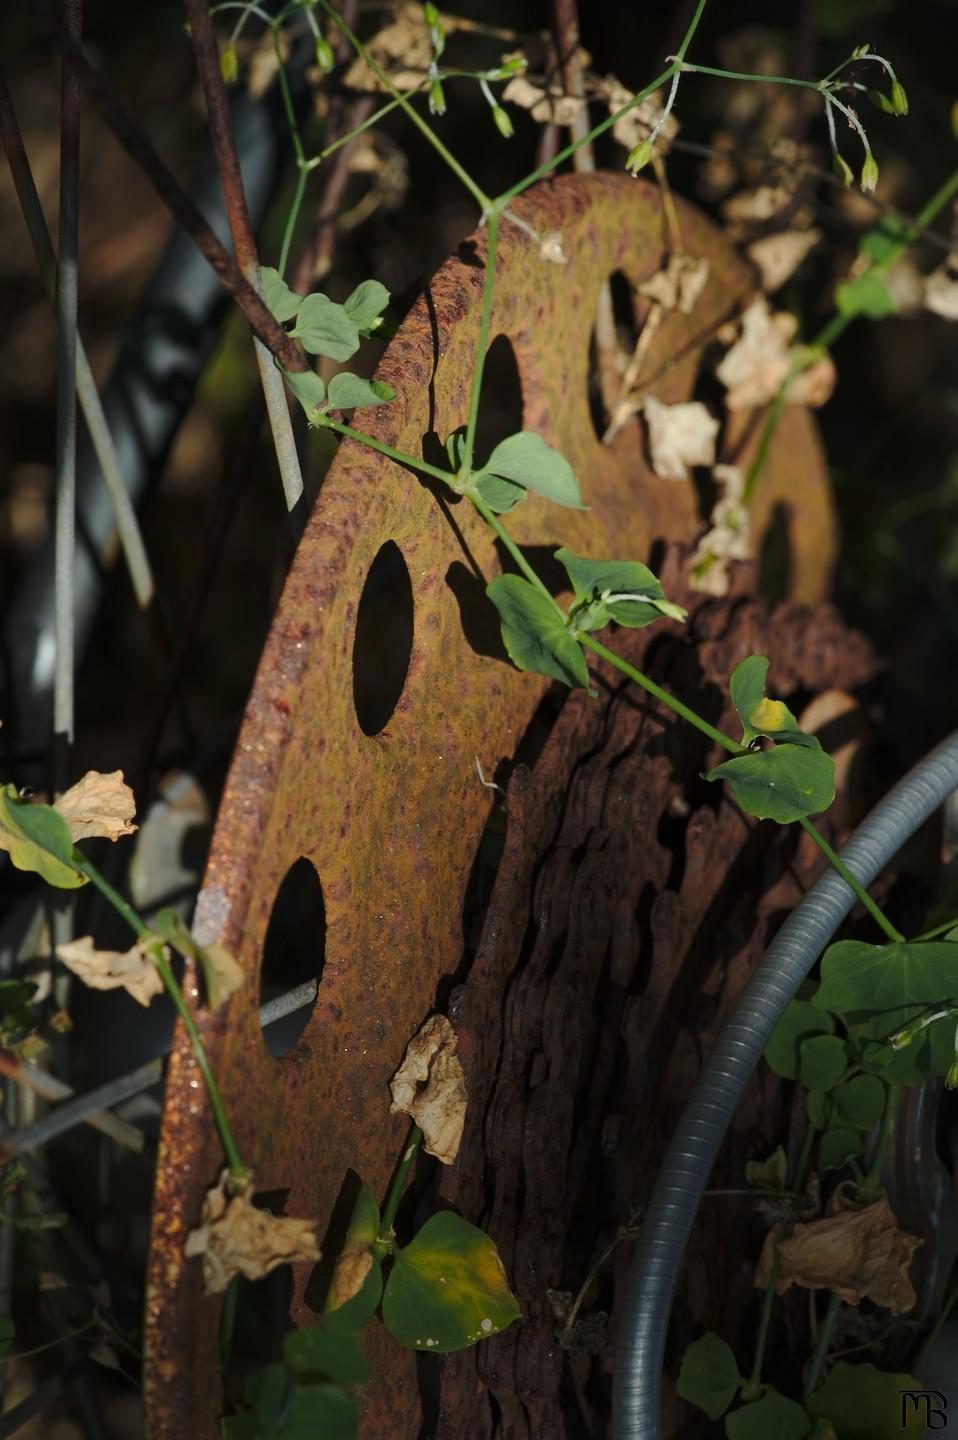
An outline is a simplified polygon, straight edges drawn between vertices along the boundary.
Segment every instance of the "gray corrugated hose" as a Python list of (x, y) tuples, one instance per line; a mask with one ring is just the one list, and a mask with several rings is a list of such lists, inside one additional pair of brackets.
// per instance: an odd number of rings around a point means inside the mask
[[(837, 873), (829, 868), (805, 896), (784, 923), (722, 1032), (685, 1108), (663, 1164), (643, 1224), (625, 1303), (619, 1319), (613, 1411), (615, 1440), (658, 1440), (661, 1374), (667, 1329), (678, 1272), (704, 1188), (742, 1092), (785, 1008), (854, 902), (856, 897)], [(840, 856), (858, 881), (868, 885), (923, 822), (958, 788), (958, 731), (921, 761), (868, 816), (842, 851)]]

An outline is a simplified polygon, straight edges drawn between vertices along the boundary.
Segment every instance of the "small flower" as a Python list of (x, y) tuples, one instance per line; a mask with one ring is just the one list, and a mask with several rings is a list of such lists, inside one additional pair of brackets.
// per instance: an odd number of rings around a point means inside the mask
[(626, 168), (633, 176), (637, 176), (640, 171), (650, 162), (653, 152), (653, 146), (650, 140), (646, 139), (634, 147), (630, 152), (626, 161)]
[(233, 85), (237, 81), (239, 69), (236, 45), (231, 40), (223, 49), (220, 54), (220, 68), (223, 81), (227, 85)]
[(512, 138), (514, 131), (513, 125), (510, 117), (507, 111), (501, 106), (497, 104), (492, 107), (492, 112), (495, 123), (501, 135), (505, 138)]
[(443, 88), (441, 82), (436, 78), (432, 83), (430, 88), (428, 105), (430, 113), (435, 116), (443, 116), (446, 112), (446, 103)]
[(863, 192), (873, 192), (876, 188), (879, 177), (879, 168), (871, 152), (866, 155), (862, 170), (860, 180), (860, 185)]
[(895, 80), (892, 86), (892, 103), (893, 113), (898, 116), (907, 116), (909, 109), (907, 95), (904, 87), (899, 81)]
[(318, 68), (325, 74), (330, 73), (335, 66), (335, 57), (332, 47), (324, 37), (318, 35), (315, 40), (315, 55)]
[(846, 188), (850, 187), (854, 181), (854, 175), (852, 169), (837, 150), (833, 154), (833, 166), (838, 176)]

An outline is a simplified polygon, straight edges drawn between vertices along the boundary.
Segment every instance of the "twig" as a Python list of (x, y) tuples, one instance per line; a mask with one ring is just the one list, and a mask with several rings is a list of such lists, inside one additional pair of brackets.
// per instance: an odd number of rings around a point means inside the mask
[(128, 154), (143, 171), (164, 203), (198, 247), (224, 286), (241, 308), (257, 336), (286, 369), (295, 371), (307, 368), (302, 351), (275, 320), (254, 288), (243, 276), (232, 258), (162, 161), (150, 141), (122, 108), (102, 75), (89, 64), (79, 47), (59, 24), (50, 0), (39, 0), (42, 13), (48, 18), (51, 40), (61, 54), (70, 60), (88, 98)]
[[(237, 262), (244, 279), (258, 292), (260, 288), (259, 261), (230, 120), (228, 100), (219, 65), (218, 52), (207, 0), (184, 0), (184, 6), (190, 25), (195, 57), (205, 96), (212, 145), (218, 165)], [(282, 378), (273, 363), (267, 347), (254, 335), (254, 350), (288, 510), (292, 511), (304, 493), (303, 479)]]

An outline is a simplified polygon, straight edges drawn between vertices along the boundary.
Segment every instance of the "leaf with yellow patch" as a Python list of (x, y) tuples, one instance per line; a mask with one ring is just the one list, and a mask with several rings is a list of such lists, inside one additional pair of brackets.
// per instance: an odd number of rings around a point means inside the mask
[(770, 699), (764, 694), (769, 663), (767, 656), (751, 655), (741, 662), (731, 674), (729, 686), (730, 694), (743, 727), (742, 744), (748, 746), (758, 737), (765, 737), (777, 743), (796, 744), (818, 750), (820, 745), (817, 739), (803, 731), (795, 717), (783, 702)]
[(73, 841), (67, 821), (51, 806), (31, 804), (20, 799), (15, 785), (8, 785), (0, 789), (0, 848), (10, 854), (12, 864), (20, 870), (37, 873), (50, 884), (58, 888), (70, 889), (79, 887), (86, 883), (86, 877), (78, 871), (72, 863)]
[(324, 1311), (324, 1318), (328, 1327), (358, 1330), (371, 1318), (382, 1296), (382, 1260), (371, 1248), (379, 1237), (380, 1213), (376, 1198), (368, 1185), (363, 1184), (353, 1209), (342, 1251), (336, 1261)]
[(401, 1343), (417, 1350), (445, 1353), (465, 1348), (501, 1331), (522, 1316), (515, 1298), (509, 1289), (504, 1269), (493, 1240), (450, 1210), (432, 1216), (408, 1246), (395, 1252), (394, 1263), (383, 1297), (383, 1319), (391, 1334)]

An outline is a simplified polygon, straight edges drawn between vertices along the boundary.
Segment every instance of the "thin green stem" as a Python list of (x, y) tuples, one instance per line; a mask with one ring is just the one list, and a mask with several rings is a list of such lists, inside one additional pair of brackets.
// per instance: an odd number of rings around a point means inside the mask
[[(769, 1327), (777, 1292), (777, 1282), (780, 1266), (780, 1257), (777, 1245), (765, 1292), (759, 1321), (752, 1369), (747, 1387), (757, 1399), (757, 1390), (760, 1385)], [(802, 1193), (806, 1173), (817, 1133), (817, 1129), (810, 1121), (806, 1127), (791, 1186), (791, 1192)]]
[(911, 943), (920, 943), (931, 940), (948, 931), (958, 927), (958, 918), (952, 918), (918, 935)]
[(487, 247), (484, 284), (479, 333), (471, 387), (470, 410), (465, 440), (464, 463), (467, 469), (472, 469), (474, 444), (478, 420), (482, 381), (490, 330), (499, 226), (499, 212), (494, 210), (489, 214), (487, 232)]
[(423, 1136), (421, 1129), (414, 1122), (409, 1130), (402, 1155), (393, 1177), (383, 1208), (380, 1226), (380, 1239), (386, 1241), (390, 1239), (397, 1211), (406, 1188), (409, 1172), (420, 1146)]
[(419, 114), (406, 96), (401, 94), (383, 69), (376, 61), (328, 0), (318, 0), (318, 2), (362, 60), (385, 87), (477, 202), (484, 215), (495, 205), (440, 139), (433, 129)]
[(279, 276), (284, 277), (293, 235), (304, 197), (308, 176), (306, 169), (300, 168), (298, 171), (295, 189), (285, 224), (278, 266)]
[(871, 1162), (861, 1184), (862, 1189), (873, 1190), (879, 1185), (885, 1161), (896, 1112), (898, 1087), (893, 1084), (887, 1084), (885, 1102), (879, 1134)]
[[(328, 146), (319, 151), (316, 155), (307, 160), (302, 160), (302, 169), (308, 172), (319, 167), (324, 161), (354, 138), (374, 126), (389, 113), (401, 106), (402, 98), (391, 100), (364, 120), (340, 136)], [(408, 93), (415, 95), (425, 87), (426, 82), (423, 81)]]
[(524, 575), (534, 587), (552, 603), (562, 615), (562, 610), (537, 573), (527, 560), (519, 547), (497, 516), (477, 493), (466, 492), (479, 513), (495, 532)]
[(904, 942), (905, 936), (895, 928), (862, 884), (857, 880), (827, 841), (807, 817), (801, 817), (799, 822), (839, 875), (852, 890), (868, 912), (891, 941), (897, 943)]
[(293, 235), (304, 197), (307, 179), (306, 158), (286, 74), (278, 25), (272, 24), (272, 35), (277, 64), (277, 73), (284, 112), (298, 167), (296, 186), (284, 229), (280, 258), (278, 268), (280, 276), (284, 275)]
[(682, 72), (700, 74), (736, 81), (777, 84), (809, 89), (822, 92), (822, 82), (804, 80), (791, 77), (769, 75), (745, 72), (737, 72), (698, 64), (682, 63), (681, 68)]
[(745, 753), (742, 746), (721, 732), (650, 678), (617, 655), (591, 636), (583, 634), (579, 636), (579, 642), (609, 662), (665, 705), (727, 751), (736, 756)]
[(806, 1375), (803, 1391), (803, 1400), (807, 1403), (811, 1398), (818, 1384), (836, 1322), (843, 1302), (838, 1294), (832, 1294), (823, 1320), (820, 1326), (816, 1345)]
[(226, 1156), (231, 1176), (238, 1181), (246, 1175), (247, 1168), (241, 1158), (217, 1082), (195, 1020), (172, 970), (162, 954), (162, 938), (155, 935), (136, 912), (95, 867), (76, 849), (73, 855), (73, 865), (88, 878), (131, 928), (139, 940), (151, 943), (151, 957), (164, 986), (184, 1024), (208, 1093), (216, 1124)]
[(419, 458), (412, 456), (349, 426), (332, 420), (324, 416), (321, 423), (323, 427), (358, 441), (402, 465), (434, 478), (438, 479), (449, 485), (455, 478), (451, 472), (432, 465)]

